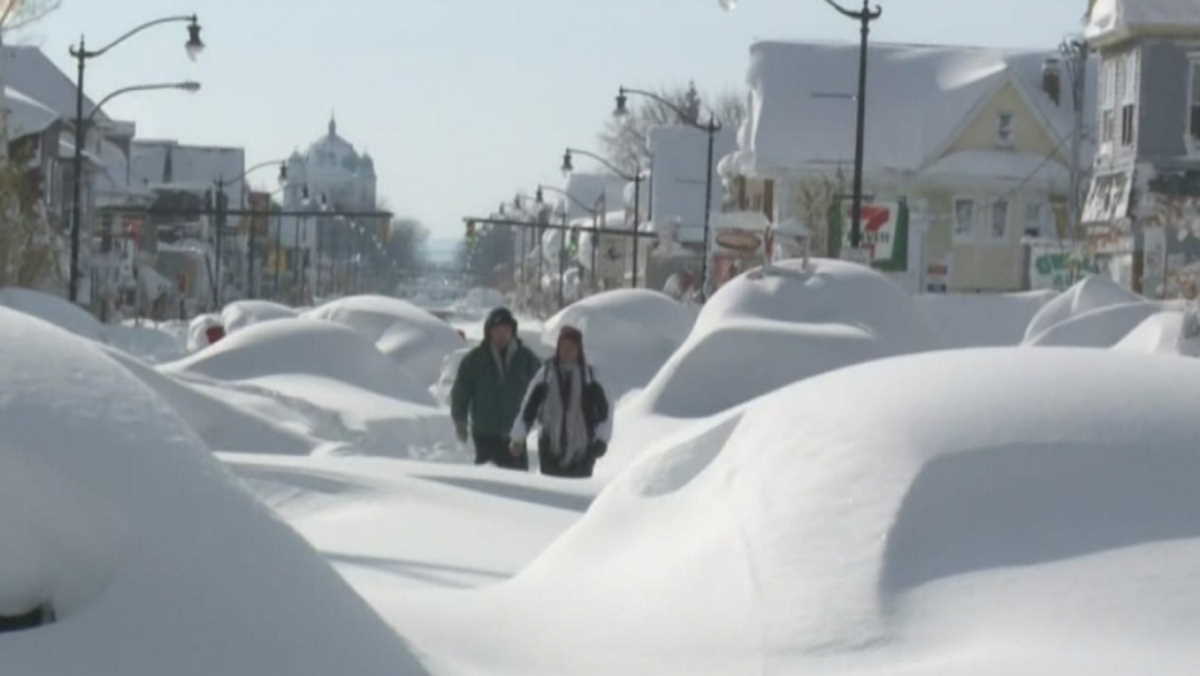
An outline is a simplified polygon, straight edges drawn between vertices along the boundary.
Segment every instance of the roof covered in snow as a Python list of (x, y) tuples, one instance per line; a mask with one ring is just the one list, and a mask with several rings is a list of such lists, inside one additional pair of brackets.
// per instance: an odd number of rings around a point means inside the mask
[(29, 96), (11, 87), (5, 87), (5, 94), (8, 111), (8, 132), (9, 138), (19, 138), (27, 135), (40, 133), (61, 117), (54, 110)]
[[(1043, 61), (1057, 52), (973, 47), (872, 43), (869, 49), (866, 112), (865, 164), (868, 170), (919, 170), (939, 158), (978, 108), (1011, 82), (1054, 138), (1068, 139), (1073, 121), (1069, 104), (1057, 105), (1040, 89)], [(752, 91), (752, 108), (741, 134), (737, 167), (743, 171), (776, 172), (811, 169), (830, 164), (846, 165), (853, 161), (855, 122), (855, 86), (858, 64), (858, 44), (819, 42), (758, 42), (751, 47), (751, 65), (748, 78)]]
[(1200, 36), (1200, 0), (1093, 0), (1085, 18), (1085, 36), (1088, 40), (1100, 45), (1121, 41), (1137, 34), (1174, 35)]
[(228, 185), (227, 194), (238, 195), (244, 186), (241, 181), (234, 182), (245, 170), (245, 153), (243, 148), (237, 147), (184, 145), (172, 140), (136, 140), (132, 146), (131, 186), (178, 187), (183, 190), (204, 189), (214, 185), (218, 178), (224, 178)]

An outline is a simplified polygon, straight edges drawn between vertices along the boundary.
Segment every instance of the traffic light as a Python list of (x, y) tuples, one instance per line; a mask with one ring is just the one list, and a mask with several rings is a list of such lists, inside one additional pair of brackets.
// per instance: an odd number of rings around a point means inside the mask
[(476, 222), (470, 220), (466, 222), (466, 242), (468, 247), (475, 247), (477, 240)]
[(574, 255), (578, 252), (579, 246), (579, 237), (580, 233), (578, 228), (572, 228), (570, 234), (569, 247), (568, 247), (570, 255)]

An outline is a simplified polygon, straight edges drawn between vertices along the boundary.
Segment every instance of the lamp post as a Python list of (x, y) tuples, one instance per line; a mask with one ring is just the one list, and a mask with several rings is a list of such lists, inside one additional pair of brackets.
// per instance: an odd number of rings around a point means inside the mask
[[(566, 229), (568, 225), (568, 215), (565, 203), (563, 202), (561, 212), (562, 224), (563, 228), (560, 232), (559, 271), (558, 293), (560, 310), (564, 305), (564, 285), (565, 267)], [(595, 217), (597, 213), (596, 209), (588, 206), (565, 190), (551, 186), (539, 184), (536, 189), (535, 198), (538, 204), (544, 204), (544, 189), (553, 192), (562, 196)]]
[[(1089, 47), (1086, 42), (1076, 39), (1066, 39), (1059, 45), (1059, 51), (1064, 59), (1068, 76), (1070, 80), (1073, 121), (1071, 143), (1071, 165), (1069, 169), (1069, 194), (1068, 199), (1069, 221), (1068, 227), (1072, 238), (1078, 237), (1081, 217), (1080, 195), (1081, 191), (1080, 160), (1082, 144), (1084, 99), (1086, 80), (1086, 65)], [(1058, 59), (1047, 59), (1043, 64), (1043, 89), (1057, 104), (1060, 99), (1060, 83), (1058, 77)]]
[[(642, 178), (642, 173), (640, 162), (635, 161), (635, 170), (632, 176), (620, 170), (607, 160), (597, 154), (584, 150), (568, 147), (564, 153), (561, 170), (566, 175), (573, 171), (572, 153), (583, 155), (599, 162), (619, 177), (627, 181), (633, 181), (635, 186), (633, 231), (637, 233), (640, 229), (640, 185)], [(636, 288), (638, 284), (639, 264), (639, 237), (634, 235), (633, 239), (631, 288)]]
[(703, 230), (703, 251), (700, 294), (702, 302), (706, 299), (708, 291), (708, 266), (710, 229), (714, 141), (715, 134), (722, 129), (722, 125), (716, 121), (715, 116), (710, 113), (708, 124), (701, 124), (676, 104), (652, 92), (619, 86), (614, 116), (621, 117), (627, 115), (627, 94), (635, 94), (655, 100), (673, 110), (684, 124), (707, 133), (707, 151)]
[[(148, 22), (137, 26), (98, 50), (87, 50), (82, 34), (78, 46), (69, 47), (69, 54), (77, 60), (76, 104), (75, 127), (75, 144), (73, 162), (74, 179), (73, 192), (73, 217), (71, 229), (71, 243), (68, 297), (71, 302), (77, 301), (79, 270), (78, 262), (81, 221), (82, 149), (85, 142), (83, 106), (84, 73), (86, 60), (100, 56), (127, 39), (144, 30), (157, 25), (174, 22), (188, 22), (188, 41), (184, 44), (190, 58), (194, 58), (203, 48), (197, 16), (193, 15), (170, 16)], [(118, 91), (104, 100), (123, 92)], [(135, 87), (126, 90), (133, 91)]]
[[(265, 167), (277, 164), (280, 166), (279, 180), (280, 184), (286, 184), (287, 178), (286, 160), (272, 160), (254, 165), (235, 178), (226, 183), (224, 177), (217, 177), (215, 184), (216, 189), (215, 198), (216, 220), (215, 227), (215, 270), (216, 282), (214, 288), (214, 302), (217, 308), (221, 308), (223, 287), (222, 269), (223, 249), (223, 232), (225, 228), (226, 210), (227, 201), (224, 192), (226, 186), (235, 184), (243, 179), (252, 172)], [(250, 229), (248, 245), (247, 288), (249, 297), (253, 297), (253, 269), (254, 229), (252, 221)]]
[[(193, 81), (136, 85), (120, 88), (110, 93), (95, 104), (81, 126), (84, 130), (84, 137), (86, 137), (86, 129), (93, 125), (95, 118), (98, 113), (107, 102), (123, 94), (132, 92), (174, 89), (192, 92), (198, 91), (201, 87), (200, 83)], [(79, 228), (72, 228), (72, 248), (71, 253), (72, 273), (77, 273), (77, 264), (79, 240)], [(74, 152), (75, 174), (78, 178), (81, 174), (82, 160), (82, 149), (77, 145)], [(74, 186), (75, 192), (76, 206), (78, 209), (81, 181), (77, 179)], [(107, 309), (106, 305), (101, 305), (101, 321), (105, 319)], [(77, 276), (72, 276), (72, 292), (74, 292)]]
[(851, 247), (857, 250), (861, 241), (861, 228), (863, 153), (865, 122), (865, 110), (867, 63), (868, 54), (867, 50), (870, 22), (881, 17), (882, 9), (877, 4), (874, 10), (870, 9), (869, 0), (863, 0), (861, 11), (856, 12), (845, 9), (831, 0), (824, 0), (834, 9), (845, 16), (860, 22), (860, 57), (859, 62), (855, 151), (850, 238)]

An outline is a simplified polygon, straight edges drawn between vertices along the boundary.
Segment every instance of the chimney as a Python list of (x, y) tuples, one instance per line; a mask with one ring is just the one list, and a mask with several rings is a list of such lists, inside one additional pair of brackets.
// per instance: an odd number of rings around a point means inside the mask
[(1061, 71), (1059, 58), (1054, 57), (1044, 59), (1042, 70), (1042, 89), (1050, 98), (1056, 106), (1060, 105), (1061, 95)]

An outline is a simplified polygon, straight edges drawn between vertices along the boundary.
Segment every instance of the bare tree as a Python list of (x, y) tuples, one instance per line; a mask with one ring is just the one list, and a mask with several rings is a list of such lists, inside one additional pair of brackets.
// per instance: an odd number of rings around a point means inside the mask
[(56, 283), (57, 263), (57, 248), (39, 194), (35, 173), (25, 169), (23, 162), (0, 163), (0, 286), (18, 286), (34, 288), (47, 288)]
[(630, 113), (620, 118), (609, 119), (598, 136), (600, 146), (607, 158), (624, 171), (632, 172), (639, 166), (648, 168), (650, 159), (649, 132), (654, 127), (685, 123), (704, 124), (707, 120), (706, 112), (711, 112), (722, 125), (733, 128), (741, 124), (746, 112), (743, 97), (735, 93), (724, 93), (708, 102), (692, 85), (661, 88), (653, 92), (672, 105), (646, 97), (640, 97), (636, 104), (630, 106)]
[(792, 194), (794, 212), (810, 230), (810, 250), (815, 255), (829, 255), (831, 250), (829, 239), (830, 233), (830, 216), (839, 196), (847, 191), (847, 178), (844, 170), (839, 166), (832, 175), (824, 173), (811, 175), (796, 182)]

